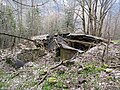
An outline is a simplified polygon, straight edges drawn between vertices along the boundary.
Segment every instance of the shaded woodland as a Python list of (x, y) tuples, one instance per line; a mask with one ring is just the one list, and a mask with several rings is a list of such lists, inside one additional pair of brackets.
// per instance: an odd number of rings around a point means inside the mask
[(0, 0), (0, 90), (108, 90), (120, 90), (120, 0)]

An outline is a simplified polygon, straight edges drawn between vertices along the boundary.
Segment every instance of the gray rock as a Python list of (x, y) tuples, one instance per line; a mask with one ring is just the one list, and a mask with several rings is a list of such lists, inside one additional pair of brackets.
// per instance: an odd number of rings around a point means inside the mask
[(15, 67), (18, 68), (23, 67), (25, 64), (25, 62), (21, 60), (17, 59), (15, 62)]

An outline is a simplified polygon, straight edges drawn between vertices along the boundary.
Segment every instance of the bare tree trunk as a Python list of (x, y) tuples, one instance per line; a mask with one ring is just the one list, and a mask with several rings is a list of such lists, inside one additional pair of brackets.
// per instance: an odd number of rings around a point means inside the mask
[[(32, 27), (34, 23), (34, 6), (33, 8), (34, 4), (34, 0), (31, 0), (32, 8), (32, 14), (31, 27)], [(30, 30), (31, 34), (32, 37), (32, 33), (34, 36), (33, 32), (34, 32), (31, 28), (31, 32)]]
[[(20, 5), (20, 15), (21, 13), (20, 20), (20, 37), (22, 34), (22, 5)], [(22, 0), (19, 1), (22, 3)]]
[[(96, 36), (97, 28), (97, 10), (98, 4), (98, 0), (95, 0), (95, 4), (94, 13), (94, 34), (92, 34)], [(93, 7), (94, 7), (94, 6), (93, 5)]]
[[(101, 36), (102, 35), (102, 31), (105, 18), (108, 12), (112, 6), (114, 4), (115, 0), (76, 0), (79, 2), (79, 6), (80, 6), (82, 10), (81, 11), (82, 21), (82, 25), (83, 31), (85, 34), (89, 34), (97, 36)], [(85, 21), (87, 20), (87, 25)], [(87, 28), (87, 30), (84, 29)]]
[(92, 0), (89, 0), (89, 19), (90, 23), (89, 21), (90, 27), (89, 26), (90, 33), (89, 34), (93, 35), (93, 24), (92, 11)]
[(85, 8), (84, 10), (85, 5), (85, 1), (83, 0), (82, 1), (82, 15), (83, 27), (83, 31), (86, 35), (87, 33), (86, 34), (86, 29), (85, 18)]

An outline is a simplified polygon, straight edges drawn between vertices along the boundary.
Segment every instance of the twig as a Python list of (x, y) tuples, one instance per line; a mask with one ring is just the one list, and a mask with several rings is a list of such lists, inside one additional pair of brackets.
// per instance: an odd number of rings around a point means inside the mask
[(45, 76), (39, 81), (37, 85), (39, 85), (43, 82), (45, 82), (43, 81), (47, 78), (48, 74), (49, 73), (45, 74)]
[(105, 53), (107, 56), (105, 57), (108, 57), (109, 49), (110, 41), (111, 43), (110, 33), (108, 31), (108, 36), (109, 36), (107, 44), (102, 43), (105, 47), (103, 51), (102, 59), (103, 63), (105, 60), (104, 59)]
[(106, 50), (106, 45), (103, 51), (102, 58), (101, 57), (103, 63), (105, 61), (104, 58)]
[(55, 66), (50, 68), (50, 70), (52, 70), (62, 65), (63, 63), (63, 62), (62, 60), (60, 64), (59, 62), (59, 64)]

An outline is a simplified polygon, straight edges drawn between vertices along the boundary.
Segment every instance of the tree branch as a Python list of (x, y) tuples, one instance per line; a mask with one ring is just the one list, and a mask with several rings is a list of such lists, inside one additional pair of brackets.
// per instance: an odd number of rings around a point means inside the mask
[(22, 39), (30, 41), (36, 44), (38, 45), (36, 46), (40, 46), (43, 45), (34, 40), (23, 37), (14, 35), (4, 33), (0, 33), (0, 35), (3, 35), (13, 37)]
[(15, 0), (12, 0), (15, 2), (24, 6), (30, 7), (41, 6), (42, 6), (49, 2), (49, 0), (41, 4), (37, 5), (32, 5), (24, 4)]

